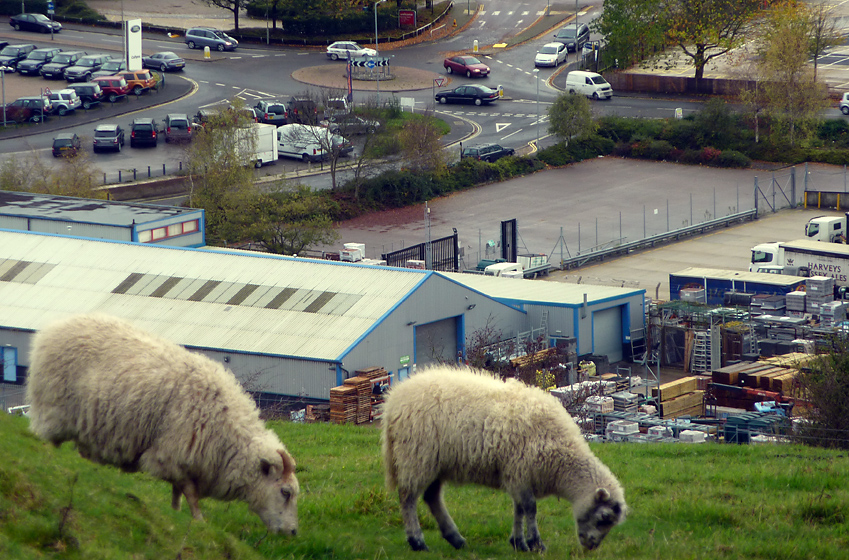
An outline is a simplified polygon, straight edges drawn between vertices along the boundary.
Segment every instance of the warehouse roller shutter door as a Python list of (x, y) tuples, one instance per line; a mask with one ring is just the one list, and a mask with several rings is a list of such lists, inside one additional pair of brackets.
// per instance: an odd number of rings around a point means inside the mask
[(622, 352), (622, 307), (618, 306), (609, 309), (593, 312), (593, 355), (606, 355), (610, 363), (621, 361), (623, 357)]
[(457, 329), (456, 318), (451, 318), (416, 327), (415, 331), (416, 355), (416, 363), (417, 369), (431, 365), (442, 363), (456, 363), (457, 349)]

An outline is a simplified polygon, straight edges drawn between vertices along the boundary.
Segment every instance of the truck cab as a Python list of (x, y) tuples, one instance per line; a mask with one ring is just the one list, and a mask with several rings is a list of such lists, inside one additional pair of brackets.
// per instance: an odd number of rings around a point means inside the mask
[(849, 214), (842, 216), (820, 216), (810, 219), (805, 228), (806, 237), (813, 240), (829, 242), (846, 243), (847, 220), (849, 222)]
[(523, 268), (521, 264), (509, 262), (493, 263), (486, 267), (483, 275), (500, 277), (523, 278)]
[(779, 274), (783, 273), (784, 266), (782, 250), (779, 242), (771, 242), (757, 245), (751, 249), (751, 257), (749, 269), (750, 272), (776, 273)]

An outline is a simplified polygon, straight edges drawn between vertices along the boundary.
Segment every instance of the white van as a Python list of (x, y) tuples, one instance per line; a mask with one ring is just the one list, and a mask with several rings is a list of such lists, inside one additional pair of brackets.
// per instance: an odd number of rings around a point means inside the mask
[(287, 124), (277, 128), (278, 156), (299, 159), (313, 162), (326, 159), (329, 154), (321, 142), (322, 132), (326, 134), (327, 129), (303, 124)]
[(566, 91), (570, 93), (581, 94), (594, 99), (608, 99), (612, 98), (613, 92), (612, 88), (608, 82), (599, 74), (593, 72), (583, 71), (572, 71), (567, 74), (566, 81)]

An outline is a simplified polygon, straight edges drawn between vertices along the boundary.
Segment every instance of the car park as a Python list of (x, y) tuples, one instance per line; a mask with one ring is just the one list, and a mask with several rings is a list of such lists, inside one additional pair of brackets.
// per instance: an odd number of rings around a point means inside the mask
[(584, 44), (589, 41), (590, 31), (587, 24), (580, 24), (570, 23), (561, 28), (554, 36), (554, 41), (564, 43), (567, 47), (568, 51), (573, 52), (577, 52), (577, 50), (582, 49)]
[(92, 79), (92, 83), (98, 84), (102, 90), (103, 98), (113, 103), (119, 99), (126, 96), (130, 91), (130, 87), (126, 80), (121, 76), (102, 76)]
[(92, 74), (92, 77), (106, 76), (111, 75), (116, 75), (125, 70), (126, 70), (126, 62), (123, 60), (115, 59), (111, 59), (104, 63), (100, 69)]
[(333, 134), (324, 127), (296, 123), (282, 126), (277, 128), (278, 150), (278, 156), (299, 159), (305, 162), (315, 162), (329, 158), (332, 149), (342, 156), (350, 154), (353, 150), (353, 145), (346, 139), (339, 135)]
[(81, 141), (78, 135), (74, 133), (60, 133), (53, 139), (52, 148), (52, 153), (53, 157), (70, 156), (76, 155), (81, 149)]
[(435, 98), (436, 101), (443, 104), (450, 103), (472, 103), (476, 105), (489, 104), (498, 100), (499, 96), (497, 91), (485, 86), (477, 85), (464, 85), (451, 90), (446, 90), (436, 93)]
[(336, 41), (327, 47), (326, 52), (326, 56), (334, 61), (340, 59), (347, 60), (367, 56), (376, 56), (377, 51), (370, 48), (363, 47), (352, 41)]
[(37, 48), (35, 44), (16, 44), (12, 45), (7, 45), (0, 50), (0, 66), (10, 67), (11, 68), (16, 69), (19, 62), (24, 59), (33, 51)]
[(11, 121), (16, 123), (31, 122), (35, 123), (40, 122), (46, 119), (52, 110), (52, 106), (50, 100), (45, 97), (39, 96), (22, 97), (5, 106), (5, 118), (7, 122)]
[(471, 158), (492, 163), (503, 157), (509, 156), (515, 154), (515, 149), (504, 147), (498, 144), (491, 143), (489, 144), (477, 145), (465, 147), (461, 154), (461, 158)]
[(331, 133), (344, 135), (357, 134), (374, 134), (380, 127), (379, 121), (365, 119), (356, 115), (340, 115), (331, 117), (322, 121), (321, 125), (329, 129)]
[(131, 92), (135, 95), (140, 95), (144, 92), (152, 88), (156, 85), (157, 81), (149, 70), (143, 69), (144, 70), (128, 71), (122, 71), (117, 74), (126, 80)]
[(158, 142), (158, 133), (159, 131), (157, 122), (153, 119), (149, 118), (138, 118), (133, 120), (130, 126), (130, 147), (149, 146), (156, 146)]
[(474, 77), (484, 77), (488, 76), (490, 72), (490, 68), (474, 56), (470, 56), (461, 55), (444, 59), (443, 65), (448, 74), (457, 73), (455, 74), (464, 75), (469, 78)]
[(48, 79), (60, 79), (64, 78), (64, 73), (66, 69), (75, 65), (83, 57), (87, 54), (85, 51), (64, 51), (54, 56), (52, 60), (41, 68), (40, 73), (43, 78)]
[(70, 112), (74, 111), (82, 105), (82, 102), (74, 89), (63, 89), (56, 91), (51, 91), (48, 95), (53, 107), (52, 112), (60, 116), (63, 116)]
[(147, 68), (156, 69), (165, 72), (169, 70), (183, 70), (185, 66), (185, 60), (172, 52), (159, 52), (151, 55), (142, 57), (142, 67)]
[(69, 84), (66, 89), (69, 89), (77, 93), (83, 108), (87, 110), (99, 103), (103, 100), (103, 93), (100, 85), (90, 82), (82, 83)]
[(57, 33), (61, 31), (62, 25), (58, 22), (54, 21), (42, 14), (32, 13), (22, 13), (9, 18), (9, 23), (11, 27), (18, 31), (32, 31), (44, 33)]
[(221, 52), (228, 50), (235, 50), (238, 46), (238, 41), (222, 31), (213, 28), (205, 27), (195, 27), (187, 30), (185, 37), (185, 42), (190, 49), (209, 47), (211, 49)]
[(555, 67), (567, 60), (568, 56), (568, 50), (566, 44), (558, 42), (553, 42), (544, 45), (537, 53), (534, 60), (535, 66), (551, 66)]
[(274, 124), (278, 126), (284, 125), (289, 123), (289, 111), (285, 103), (277, 101), (263, 101), (256, 102), (255, 108), (259, 122), (267, 124)]
[(39, 75), (40, 71), (44, 64), (49, 63), (55, 55), (59, 53), (63, 49), (52, 47), (54, 48), (39, 48), (32, 51), (22, 60), (17, 63), (17, 72), (22, 75)]
[(311, 98), (304, 96), (291, 96), (288, 102), (287, 106), (289, 113), (289, 120), (292, 122), (315, 125), (318, 121), (318, 106)]
[(192, 138), (192, 132), (193, 126), (186, 114), (167, 114), (163, 121), (165, 133), (165, 143), (190, 141)]
[(123, 128), (116, 124), (101, 124), (95, 128), (93, 140), (93, 151), (96, 152), (103, 150), (111, 150), (120, 152), (125, 142), (125, 134)]
[(78, 81), (87, 82), (91, 80), (94, 72), (98, 71), (107, 61), (111, 60), (111, 55), (101, 54), (93, 54), (81, 57), (74, 66), (65, 69), (64, 74), (64, 78), (68, 81)]

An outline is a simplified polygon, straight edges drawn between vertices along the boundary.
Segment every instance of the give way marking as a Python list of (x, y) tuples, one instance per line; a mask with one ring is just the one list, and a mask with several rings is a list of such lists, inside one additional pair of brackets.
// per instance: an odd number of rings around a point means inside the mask
[(496, 130), (497, 134), (499, 132), (511, 124), (512, 123), (496, 123)]

